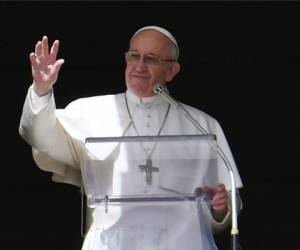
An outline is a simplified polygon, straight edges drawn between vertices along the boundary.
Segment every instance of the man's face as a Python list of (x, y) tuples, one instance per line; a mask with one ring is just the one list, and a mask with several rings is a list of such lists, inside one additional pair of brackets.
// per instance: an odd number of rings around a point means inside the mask
[(125, 73), (126, 85), (129, 90), (136, 95), (142, 97), (149, 97), (154, 95), (153, 90), (153, 86), (157, 83), (163, 84), (172, 79), (172, 68), (175, 63), (158, 61), (156, 59), (171, 59), (171, 52), (170, 54), (171, 42), (164, 35), (157, 31), (153, 30), (146, 30), (139, 33), (132, 38), (130, 45), (126, 68)]

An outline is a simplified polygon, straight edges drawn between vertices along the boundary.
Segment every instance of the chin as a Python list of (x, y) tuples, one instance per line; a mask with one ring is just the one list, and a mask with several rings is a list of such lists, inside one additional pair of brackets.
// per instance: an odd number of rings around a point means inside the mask
[(141, 84), (136, 84), (138, 85), (132, 86), (128, 89), (134, 94), (137, 96), (142, 97), (147, 97), (153, 95), (152, 91), (148, 91), (150, 90)]
[(136, 96), (143, 97), (148, 97), (149, 95), (146, 91), (142, 90), (134, 90), (132, 91)]

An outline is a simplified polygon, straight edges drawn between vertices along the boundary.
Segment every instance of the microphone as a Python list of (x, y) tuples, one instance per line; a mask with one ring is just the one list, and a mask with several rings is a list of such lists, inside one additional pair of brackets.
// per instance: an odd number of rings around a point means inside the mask
[(165, 85), (161, 84), (157, 83), (159, 84), (155, 84), (153, 88), (153, 92), (157, 95), (159, 95), (163, 97), (166, 101), (175, 107), (178, 108), (179, 103), (173, 98), (170, 96), (168, 90)]
[[(216, 151), (219, 156), (220, 156), (226, 167), (229, 173), (231, 182), (231, 195), (232, 217), (232, 224), (231, 233), (233, 237), (232, 239), (233, 249), (236, 249), (237, 243), (238, 230), (237, 219), (237, 209), (236, 190), (236, 186), (235, 177), (232, 166), (231, 165), (226, 155), (216, 142), (215, 142), (211, 144), (213, 145), (212, 146)], [(187, 118), (191, 121), (200, 132), (200, 133), (205, 135), (209, 134), (207, 130), (198, 122), (182, 104), (169, 95), (169, 92), (164, 84), (158, 84), (160, 83), (153, 85), (153, 92), (157, 95), (158, 95), (162, 96), (165, 100), (176, 108), (180, 108), (184, 113)]]
[(192, 115), (186, 110), (182, 104), (177, 101), (172, 97), (169, 94), (169, 92), (167, 88), (164, 84), (158, 84), (155, 84), (153, 88), (153, 92), (157, 95), (158, 95), (162, 96), (165, 100), (176, 108), (179, 108), (183, 110), (181, 111), (184, 111), (185, 116), (199, 129), (201, 133), (206, 135), (208, 133)]

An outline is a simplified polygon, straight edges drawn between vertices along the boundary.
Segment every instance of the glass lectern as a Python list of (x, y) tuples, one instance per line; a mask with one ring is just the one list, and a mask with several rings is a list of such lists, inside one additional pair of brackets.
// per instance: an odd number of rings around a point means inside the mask
[[(102, 213), (109, 213), (111, 209), (119, 214), (111, 226), (124, 225), (130, 226), (126, 233), (134, 229), (136, 225), (143, 225), (143, 228), (153, 225), (160, 228), (157, 232), (167, 231), (168, 239), (163, 236), (151, 236), (163, 242), (159, 243), (164, 245), (164, 241), (172, 241), (167, 249), (176, 249), (177, 240), (183, 241), (190, 234), (198, 233), (200, 243), (187, 243), (196, 246), (187, 249), (217, 249), (214, 243), (211, 227), (210, 214), (209, 193), (203, 192), (202, 187), (214, 187), (218, 185), (218, 175), (217, 154), (212, 145), (216, 139), (215, 135), (175, 135), (153, 136), (97, 137), (86, 138), (83, 156), (81, 160), (82, 175), (87, 201), (89, 207), (103, 210)], [(174, 238), (182, 236), (182, 240)]]

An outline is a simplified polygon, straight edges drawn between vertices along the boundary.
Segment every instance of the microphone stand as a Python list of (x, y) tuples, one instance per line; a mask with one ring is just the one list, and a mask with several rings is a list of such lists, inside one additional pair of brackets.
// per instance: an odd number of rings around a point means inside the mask
[[(238, 248), (238, 233), (237, 216), (237, 212), (236, 189), (236, 185), (235, 176), (232, 168), (228, 159), (225, 154), (222, 150), (217, 143), (213, 143), (213, 147), (221, 158), (225, 164), (228, 171), (230, 175), (231, 185), (231, 195), (232, 217), (232, 225), (231, 229), (232, 243), (232, 250), (237, 250)], [(155, 94), (160, 95), (168, 102), (173, 105), (177, 108), (179, 108), (183, 111), (185, 116), (191, 121), (200, 132), (202, 134), (208, 135), (207, 134), (209, 133), (201, 125), (185, 108), (182, 104), (171, 97), (168, 93), (168, 91), (164, 85), (160, 84), (155, 84), (153, 90)]]

